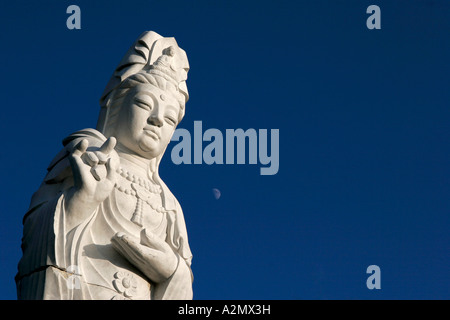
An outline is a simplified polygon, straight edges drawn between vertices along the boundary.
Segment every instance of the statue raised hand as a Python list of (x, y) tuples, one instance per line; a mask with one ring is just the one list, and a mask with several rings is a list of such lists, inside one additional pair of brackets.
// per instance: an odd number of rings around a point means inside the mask
[(93, 147), (88, 150), (89, 144), (88, 140), (84, 139), (79, 142), (69, 156), (70, 163), (73, 173), (74, 185), (68, 192), (65, 203), (68, 217), (67, 220), (69, 230), (93, 212), (101, 202), (103, 202), (110, 194), (113, 189), (116, 182), (116, 171), (120, 162), (118, 154), (114, 149), (117, 140), (113, 137), (109, 137), (99, 148)]

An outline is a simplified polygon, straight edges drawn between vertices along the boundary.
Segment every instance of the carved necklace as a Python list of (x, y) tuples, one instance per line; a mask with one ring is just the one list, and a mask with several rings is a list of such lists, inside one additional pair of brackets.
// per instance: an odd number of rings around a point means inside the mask
[(152, 200), (155, 195), (159, 195), (162, 190), (160, 186), (152, 183), (148, 180), (137, 177), (133, 174), (126, 170), (122, 168), (118, 168), (117, 171), (120, 175), (130, 182), (131, 182), (131, 188), (126, 188), (116, 183), (115, 187), (116, 187), (118, 191), (125, 193), (125, 194), (135, 196), (137, 199), (136, 207), (132, 217), (131, 221), (142, 227), (143, 202), (146, 202), (151, 208), (159, 213), (167, 213), (166, 209), (162, 206), (157, 206)]

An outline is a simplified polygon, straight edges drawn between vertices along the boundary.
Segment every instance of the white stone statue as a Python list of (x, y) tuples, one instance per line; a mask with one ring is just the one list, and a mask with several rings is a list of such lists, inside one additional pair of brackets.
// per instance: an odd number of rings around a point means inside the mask
[(191, 255), (183, 213), (178, 202), (158, 175), (158, 166), (176, 127), (183, 117), (188, 96), (186, 81), (189, 68), (186, 54), (177, 44), (174, 38), (165, 38), (153, 32), (144, 32), (129, 50), (111, 78), (101, 99), (101, 108), (97, 129), (85, 129), (74, 133), (63, 140), (64, 147), (49, 165), (47, 175), (37, 192), (33, 195), (29, 209), (23, 220), (24, 228), (22, 243), (23, 256), (19, 263), (16, 281), (19, 299), (192, 299)]

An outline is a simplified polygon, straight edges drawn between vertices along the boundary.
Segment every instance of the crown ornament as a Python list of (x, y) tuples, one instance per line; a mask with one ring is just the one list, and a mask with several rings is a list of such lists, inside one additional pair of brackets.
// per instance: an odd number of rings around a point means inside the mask
[(100, 107), (108, 107), (108, 102), (111, 96), (111, 92), (119, 86), (127, 78), (132, 75), (142, 71), (161, 76), (175, 85), (184, 96), (186, 101), (188, 100), (188, 92), (186, 84), (187, 76), (189, 69), (189, 63), (185, 51), (179, 47), (174, 37), (163, 37), (155, 32), (151, 31), (147, 31), (142, 34), (129, 49), (114, 72), (105, 89), (100, 100)]
[(175, 54), (175, 50), (173, 46), (169, 46), (162, 51), (162, 55), (151, 65), (146, 68), (148, 73), (160, 76), (172, 83), (177, 87), (180, 82), (175, 68), (172, 61)]

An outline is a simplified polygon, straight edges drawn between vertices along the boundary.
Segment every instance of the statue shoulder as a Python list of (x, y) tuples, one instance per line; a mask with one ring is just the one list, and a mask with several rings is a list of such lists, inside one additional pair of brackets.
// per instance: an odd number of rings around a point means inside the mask
[(71, 185), (70, 181), (72, 177), (72, 172), (68, 156), (76, 145), (83, 139), (87, 139), (90, 146), (100, 147), (106, 140), (106, 137), (99, 131), (91, 128), (87, 128), (73, 133), (62, 140), (63, 147), (53, 159), (50, 163), (47, 169), (47, 173), (39, 189), (33, 194), (30, 205), (29, 211), (41, 204), (55, 197), (66, 189)]

